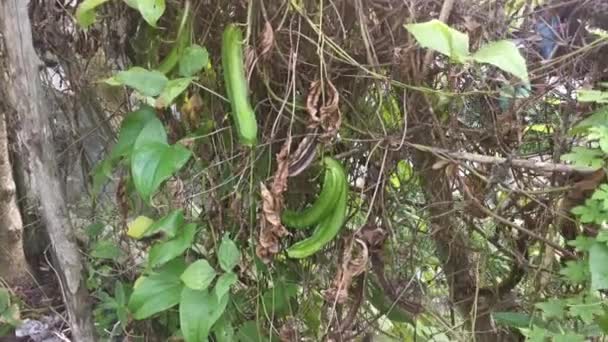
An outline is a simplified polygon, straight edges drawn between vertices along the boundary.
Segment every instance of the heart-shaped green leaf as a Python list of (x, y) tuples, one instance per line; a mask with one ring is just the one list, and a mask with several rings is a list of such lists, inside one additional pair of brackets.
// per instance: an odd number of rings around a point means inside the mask
[(200, 46), (194, 43), (193, 45), (185, 49), (183, 54), (179, 62), (179, 75), (186, 77), (193, 76), (206, 66), (209, 62), (209, 56), (208, 52), (205, 48)]
[(145, 96), (156, 96), (160, 94), (165, 87), (168, 81), (167, 77), (161, 72), (154, 70), (151, 71), (141, 67), (133, 67), (128, 70), (119, 72), (117, 75), (105, 80), (106, 83), (112, 85), (126, 85), (136, 90)]
[(207, 289), (217, 274), (213, 267), (205, 260), (201, 259), (194, 262), (188, 266), (188, 267), (181, 276), (181, 279), (187, 287), (196, 290), (203, 290)]
[(171, 105), (176, 97), (183, 93), (191, 83), (193, 79), (192, 77), (187, 77), (183, 78), (180, 78), (169, 81), (164, 89), (161, 94), (156, 101), (156, 107), (167, 107)]
[(218, 257), (221, 268), (226, 272), (231, 272), (233, 268), (237, 265), (240, 259), (240, 253), (235, 243), (226, 235), (223, 236), (222, 241), (219, 248)]
[(512, 42), (507, 40), (502, 40), (500, 41), (492, 42), (482, 47), (471, 56), (476, 62), (491, 64), (501, 69), (514, 75), (523, 81), (528, 83), (528, 73), (525, 59), (524, 59), (516, 45)]
[(228, 302), (228, 296), (219, 299), (207, 290), (193, 290), (185, 286), (182, 292), (179, 310), (180, 316), (180, 324), (183, 336), (187, 342), (195, 342), (206, 341), (211, 328), (224, 312)]
[(180, 255), (192, 245), (196, 231), (196, 224), (188, 224), (183, 227), (183, 229), (177, 237), (167, 241), (158, 243), (152, 246), (149, 252), (148, 262), (150, 267), (154, 267), (162, 265)]
[(96, 7), (110, 0), (86, 0), (79, 4), (75, 14), (76, 22), (85, 29), (94, 23), (96, 19), (96, 15), (95, 11)]

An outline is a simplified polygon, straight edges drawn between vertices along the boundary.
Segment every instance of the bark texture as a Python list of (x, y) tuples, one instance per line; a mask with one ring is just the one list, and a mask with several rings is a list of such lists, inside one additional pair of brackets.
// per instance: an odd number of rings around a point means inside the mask
[(58, 175), (54, 148), (48, 113), (43, 104), (45, 103), (39, 73), (40, 63), (33, 47), (30, 21), (28, 16), (27, 1), (19, 0), (5, 0), (0, 3), (0, 28), (4, 41), (4, 96), (9, 107), (7, 114), (10, 118), (15, 139), (14, 146), (21, 165), (29, 175), (28, 185), (36, 196), (35, 202), (40, 203), (41, 216), (51, 241), (54, 260), (59, 275), (65, 303), (70, 322), (73, 341), (96, 341), (91, 316), (88, 292), (85, 285), (83, 274), (83, 266), (74, 237)]
[(0, 109), (0, 278), (8, 283), (9, 286), (27, 286), (31, 283), (31, 279), (28, 264), (26, 260), (23, 248), (23, 224), (17, 203), (16, 196), (16, 186), (13, 177), (11, 164), (8, 151), (8, 140), (5, 115)]

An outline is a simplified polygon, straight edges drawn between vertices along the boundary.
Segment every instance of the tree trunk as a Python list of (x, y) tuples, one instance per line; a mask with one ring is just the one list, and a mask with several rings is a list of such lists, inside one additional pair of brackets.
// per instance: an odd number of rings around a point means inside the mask
[(12, 173), (12, 169), (8, 151), (8, 139), (6, 127), (6, 120), (4, 111), (0, 110), (0, 278), (7, 282), (9, 286), (16, 286), (29, 287), (32, 281), (23, 248), (23, 227), (21, 215), (18, 208), (16, 198), (16, 188)]
[(39, 73), (40, 64), (33, 47), (31, 29), (27, 6), (29, 2), (21, 0), (3, 0), (0, 4), (0, 28), (4, 41), (4, 51), (0, 55), (4, 57), (4, 96), (9, 108), (7, 112), (15, 138), (14, 144), (19, 162), (29, 175), (29, 186), (36, 197), (34, 201), (40, 203), (41, 216), (51, 241), (53, 256), (61, 283), (62, 292), (70, 322), (73, 341), (96, 341), (92, 321), (88, 292), (82, 274), (84, 270), (74, 237), (58, 175), (54, 148), (48, 114), (44, 107), (45, 99), (43, 95)]

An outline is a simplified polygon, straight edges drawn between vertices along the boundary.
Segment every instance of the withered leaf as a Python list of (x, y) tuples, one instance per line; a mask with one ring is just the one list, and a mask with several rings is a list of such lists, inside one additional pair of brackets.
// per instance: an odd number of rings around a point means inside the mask
[(258, 48), (259, 52), (259, 57), (266, 59), (271, 55), (267, 55), (273, 47), (275, 42), (274, 35), (274, 31), (270, 22), (266, 21), (265, 26), (264, 24), (264, 29), (261, 33), (261, 38), (260, 43)]
[[(361, 239), (351, 239), (346, 242), (342, 258), (342, 263), (333, 279), (331, 287), (323, 292), (326, 301), (331, 302), (335, 302), (340, 304), (345, 303), (348, 298), (348, 291), (352, 283), (354, 277), (358, 276), (366, 270), (369, 258), (368, 246)], [(359, 246), (358, 251), (353, 253), (355, 243)]]

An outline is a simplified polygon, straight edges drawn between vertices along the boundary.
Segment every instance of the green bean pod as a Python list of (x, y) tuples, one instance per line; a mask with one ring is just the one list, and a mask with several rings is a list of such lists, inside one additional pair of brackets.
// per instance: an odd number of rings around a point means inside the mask
[(284, 210), (281, 217), (283, 224), (292, 228), (307, 228), (313, 226), (318, 223), (332, 212), (336, 202), (339, 198), (342, 187), (346, 180), (343, 177), (345, 172), (341, 172), (339, 163), (331, 158), (324, 158), (325, 171), (322, 190), (313, 204), (309, 207), (299, 212), (288, 209)]
[(255, 113), (249, 101), (248, 89), (243, 62), (242, 40), (243, 39), (241, 30), (235, 24), (229, 24), (225, 29), (223, 34), (222, 49), (222, 61), (225, 87), (231, 106), (231, 111), (232, 117), (235, 123), (240, 142), (244, 145), (249, 146), (255, 146), (257, 139), (257, 125)]
[(339, 170), (342, 174), (340, 177), (343, 181), (340, 187), (340, 194), (335, 206), (331, 214), (322, 220), (315, 229), (312, 235), (308, 238), (296, 243), (287, 249), (287, 253), (290, 258), (306, 258), (316, 253), (337, 236), (343, 225), (346, 218), (348, 194), (348, 185), (346, 182), (346, 174), (340, 165)]

